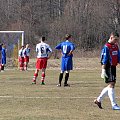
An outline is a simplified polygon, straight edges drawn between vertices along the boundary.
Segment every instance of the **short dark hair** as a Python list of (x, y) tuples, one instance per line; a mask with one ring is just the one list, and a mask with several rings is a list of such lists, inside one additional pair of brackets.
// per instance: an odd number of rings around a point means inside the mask
[(41, 38), (42, 41), (45, 41), (46, 39), (43, 35)]
[(111, 35), (113, 35), (115, 37), (119, 37), (119, 33), (116, 31), (112, 32)]
[(66, 41), (67, 40), (70, 38), (71, 38), (72, 35), (70, 34), (66, 34), (65, 37)]

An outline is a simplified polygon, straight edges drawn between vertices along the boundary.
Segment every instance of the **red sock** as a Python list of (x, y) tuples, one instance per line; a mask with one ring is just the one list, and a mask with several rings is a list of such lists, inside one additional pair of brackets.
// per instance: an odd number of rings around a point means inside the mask
[(24, 65), (25, 70), (27, 70), (27, 65)]
[(34, 73), (33, 80), (33, 81), (37, 81), (36, 80), (38, 76), (38, 73)]
[(45, 77), (45, 73), (43, 72), (41, 76), (41, 81), (44, 82)]

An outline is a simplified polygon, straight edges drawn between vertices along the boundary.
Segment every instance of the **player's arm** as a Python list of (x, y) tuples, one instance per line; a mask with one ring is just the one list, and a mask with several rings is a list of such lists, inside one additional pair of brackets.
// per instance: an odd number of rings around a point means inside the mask
[(120, 50), (118, 48), (118, 62), (120, 65)]
[(47, 56), (48, 60), (52, 55), (52, 50), (49, 45), (47, 49), (48, 53), (48, 58)]
[(108, 77), (106, 73), (106, 65), (109, 61), (110, 63), (110, 60), (109, 49), (105, 46), (102, 51), (101, 56), (101, 61), (102, 67), (101, 78), (105, 79), (105, 77), (109, 78)]
[(61, 43), (59, 44), (54, 48), (60, 50), (61, 48)]
[(68, 54), (68, 55), (72, 55), (74, 50), (75, 50), (75, 45), (73, 44), (69, 47), (71, 47), (71, 49), (69, 53)]
[(38, 53), (39, 52), (38, 43), (36, 46), (36, 53)]
[(20, 49), (19, 52), (19, 57), (22, 57), (22, 53)]
[(24, 57), (26, 57), (26, 49), (24, 49), (23, 52)]

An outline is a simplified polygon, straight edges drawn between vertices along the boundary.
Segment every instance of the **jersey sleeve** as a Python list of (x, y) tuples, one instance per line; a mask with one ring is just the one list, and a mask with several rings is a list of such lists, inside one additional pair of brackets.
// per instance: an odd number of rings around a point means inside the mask
[(72, 42), (71, 47), (72, 52), (74, 49), (75, 51), (75, 46)]
[(36, 52), (40, 51), (38, 49), (38, 43), (36, 46)]
[(118, 48), (118, 63), (120, 63), (120, 50)]
[(54, 48), (60, 50), (61, 48), (61, 43), (59, 44)]
[(48, 52), (50, 52), (51, 54), (52, 50), (51, 48), (48, 44), (47, 51)]
[(107, 46), (104, 46), (101, 52), (101, 64), (104, 64), (102, 65), (106, 64), (111, 61), (110, 58), (111, 60), (109, 50)]
[(22, 57), (22, 53), (20, 48), (19, 53), (19, 57)]
[(26, 49), (23, 50), (23, 55), (26, 56), (27, 56)]

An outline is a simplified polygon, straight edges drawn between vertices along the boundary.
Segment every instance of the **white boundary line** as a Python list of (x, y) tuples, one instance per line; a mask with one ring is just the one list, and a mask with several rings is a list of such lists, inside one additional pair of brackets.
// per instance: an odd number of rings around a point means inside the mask
[(0, 96), (0, 98), (11, 98), (24, 99), (88, 99), (97, 98), (95, 97), (49, 97), (51, 96), (46, 97), (42, 97), (38, 96), (37, 97), (27, 96), (29, 97), (25, 96)]
[[(36, 96), (38, 97), (27, 96), (29, 97), (25, 96), (0, 96), (0, 98), (9, 98), (22, 99), (95, 99), (97, 97), (91, 97), (93, 96), (89, 97), (49, 97), (51, 96), (45, 97)], [(116, 97), (116, 98), (120, 98), (120, 97)]]

